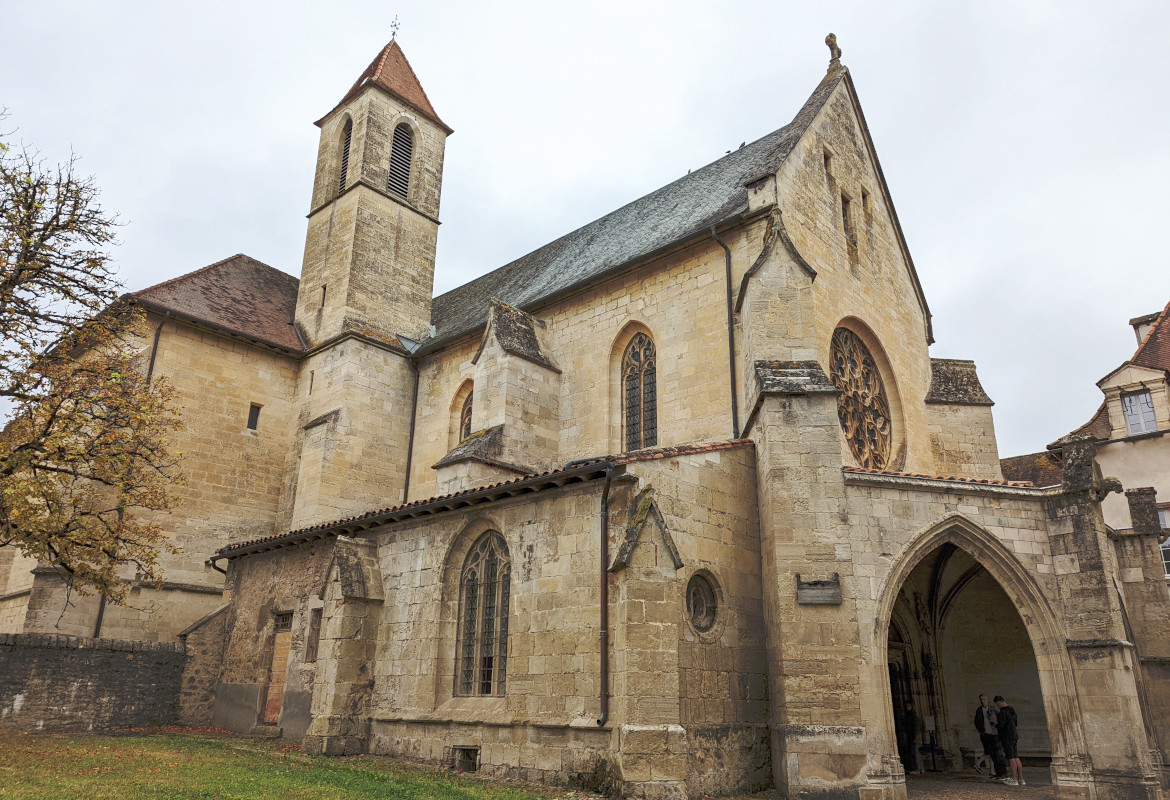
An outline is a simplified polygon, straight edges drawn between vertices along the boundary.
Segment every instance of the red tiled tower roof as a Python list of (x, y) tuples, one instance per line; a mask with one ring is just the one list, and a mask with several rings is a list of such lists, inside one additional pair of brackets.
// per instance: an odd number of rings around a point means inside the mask
[(377, 55), (338, 104), (315, 124), (319, 125), (335, 111), (355, 96), (367, 85), (375, 85), (403, 102), (439, 126), (448, 134), (453, 132), (438, 116), (397, 41), (391, 40)]

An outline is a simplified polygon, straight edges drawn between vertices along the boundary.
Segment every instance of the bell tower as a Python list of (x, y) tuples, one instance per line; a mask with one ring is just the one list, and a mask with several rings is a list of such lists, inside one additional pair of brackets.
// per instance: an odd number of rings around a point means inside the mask
[(393, 40), (382, 49), (334, 109), (317, 122), (321, 134), (296, 314), (297, 326), (312, 348), (351, 331), (391, 342), (397, 333), (422, 340), (429, 325), (445, 140), (452, 130), (440, 120), (398, 43)]
[(407, 463), (414, 375), (407, 350), (398, 337), (424, 339), (429, 327), (445, 138), (452, 132), (439, 118), (396, 41), (391, 41), (374, 59), (337, 106), (318, 122), (321, 135), (295, 319), (295, 324), (309, 351), (302, 362), (298, 393), (298, 440), (278, 528), (291, 529), (348, 516), (399, 502)]

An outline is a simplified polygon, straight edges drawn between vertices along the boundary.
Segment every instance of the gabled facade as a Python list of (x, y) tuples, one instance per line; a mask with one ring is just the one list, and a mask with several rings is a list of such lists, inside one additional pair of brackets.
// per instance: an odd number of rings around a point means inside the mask
[[(1021, 714), (1021, 751), (1048, 764), (1063, 797), (1159, 798), (1170, 640), (1157, 544), (1145, 531), (1122, 546), (1107, 538), (1100, 500), (1117, 487), (1094, 475), (1092, 440), (1069, 442), (1059, 484), (1047, 488), (1002, 479), (989, 400), (970, 361), (930, 358), (931, 318), (853, 84), (834, 44), (829, 70), (790, 124), (499, 269), (431, 300), (445, 127), (394, 42), (324, 119), (301, 282), (256, 299), (257, 309), (288, 304), (292, 344), (146, 289), (164, 341), (205, 340), (260, 378), (221, 403), (215, 376), (235, 374), (192, 345), (182, 380), (207, 393), (188, 402), (188, 428), (208, 456), (179, 524), (209, 530), (209, 569), (225, 571), (223, 607), (181, 633), (219, 677), (202, 719), (226, 728), (299, 738), (310, 752), (383, 754), (645, 797), (684, 797), (777, 785), (792, 798), (903, 798), (917, 758), (957, 770), (977, 741), (969, 713), (979, 692), (1007, 694)], [(262, 503), (220, 503), (210, 487), (259, 462), (223, 434), (254, 407), (266, 442)], [(1128, 496), (1143, 527), (1156, 501), (1149, 491)], [(1125, 617), (1125, 602), (1141, 593), (1146, 615)], [(996, 658), (972, 652), (972, 641), (996, 640)]]

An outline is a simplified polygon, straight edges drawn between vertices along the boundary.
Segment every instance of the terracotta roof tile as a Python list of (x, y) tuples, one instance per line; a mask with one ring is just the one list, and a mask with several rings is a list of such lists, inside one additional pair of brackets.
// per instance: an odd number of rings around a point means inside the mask
[(399, 99), (441, 127), (449, 134), (453, 132), (439, 117), (430, 102), (417, 77), (396, 41), (392, 40), (381, 50), (338, 104), (316, 124), (319, 124), (352, 98), (367, 85), (375, 85)]
[(1058, 449), (1070, 440), (1087, 435), (1099, 441), (1107, 440), (1111, 437), (1112, 427), (1105, 402), (1103, 402), (1094, 415), (1088, 422), (1066, 435), (1048, 445), (1048, 449)]
[(1006, 458), (1000, 460), (1002, 471), (1006, 480), (1028, 482), (1036, 486), (1050, 486), (1062, 483), (1063, 477), (1063, 469), (1062, 465), (1051, 452), (1045, 451)]
[(968, 484), (983, 485), (1006, 486), (1028, 488), (1034, 485), (1029, 482), (1007, 481), (954, 476), (949, 476), (909, 473), (845, 466), (842, 471), (848, 473), (882, 475), (896, 477), (946, 481)]
[(130, 294), (131, 298), (154, 308), (175, 313), (289, 350), (302, 351), (303, 346), (291, 322), (294, 317), (299, 281), (294, 277), (242, 254), (231, 257), (178, 277)]
[(461, 497), (493, 489), (502, 488), (532, 480), (533, 478), (554, 477), (573, 470), (610, 461), (616, 464), (625, 464), (755, 446), (748, 438), (729, 441), (651, 448), (631, 452), (617, 456), (603, 456), (571, 461), (564, 466), (554, 470), (526, 475), (507, 481), (503, 481), (458, 492), (418, 500), (369, 512), (356, 516), (330, 521), (283, 533), (228, 544), (215, 552), (215, 556), (229, 556), (234, 552), (259, 544), (300, 536), (317, 531), (326, 532), (328, 529), (439, 502), (456, 500)]
[(1131, 360), (1132, 364), (1170, 372), (1170, 304), (1168, 304), (1158, 316), (1156, 320), (1147, 333)]

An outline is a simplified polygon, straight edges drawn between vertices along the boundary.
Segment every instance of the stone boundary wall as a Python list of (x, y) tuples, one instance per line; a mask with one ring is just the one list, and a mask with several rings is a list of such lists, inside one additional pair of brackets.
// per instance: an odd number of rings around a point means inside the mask
[(0, 634), (0, 725), (35, 731), (98, 730), (175, 724), (179, 718), (181, 680), (187, 657), (182, 643), (156, 643), (87, 638), (52, 634)]

